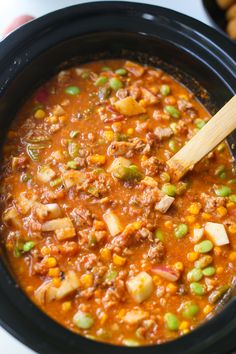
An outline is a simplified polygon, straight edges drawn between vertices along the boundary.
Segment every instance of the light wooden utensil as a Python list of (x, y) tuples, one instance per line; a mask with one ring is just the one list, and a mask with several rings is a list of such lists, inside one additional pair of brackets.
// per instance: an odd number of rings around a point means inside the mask
[(236, 129), (236, 95), (235, 95), (219, 110), (199, 132), (170, 159), (167, 162), (167, 166), (168, 165), (176, 180), (178, 180), (192, 167), (211, 151), (235, 129)]

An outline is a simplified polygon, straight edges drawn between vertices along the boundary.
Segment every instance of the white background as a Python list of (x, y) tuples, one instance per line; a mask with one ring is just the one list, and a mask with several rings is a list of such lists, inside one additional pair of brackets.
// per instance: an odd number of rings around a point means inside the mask
[[(15, 17), (24, 14), (28, 14), (37, 17), (44, 15), (44, 14), (66, 6), (78, 4), (86, 1), (66, 0), (0, 0), (0, 37), (4, 27), (8, 25)], [(142, 1), (136, 0), (136, 2), (143, 2), (155, 5), (171, 8), (175, 10), (196, 18), (207, 24), (210, 24), (202, 4), (202, 0), (162, 0)], [(0, 338), (1, 354), (33, 354), (34, 352), (27, 348), (11, 336), (4, 330), (0, 327)]]

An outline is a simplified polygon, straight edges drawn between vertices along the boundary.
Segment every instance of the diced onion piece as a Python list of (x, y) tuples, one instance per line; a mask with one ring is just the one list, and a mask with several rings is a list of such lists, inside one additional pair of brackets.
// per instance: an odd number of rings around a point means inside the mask
[(193, 237), (191, 239), (192, 242), (195, 243), (199, 242), (202, 238), (204, 234), (204, 229), (202, 228), (194, 228), (193, 231)]
[(161, 213), (165, 213), (170, 207), (174, 201), (176, 199), (173, 197), (171, 197), (167, 195), (163, 196), (161, 200), (156, 204), (155, 209), (161, 212)]
[(230, 242), (225, 229), (224, 225), (222, 224), (210, 222), (207, 222), (205, 226), (205, 230), (208, 236), (211, 240), (216, 246), (220, 246), (228, 244)]
[(139, 115), (137, 114), (145, 113), (146, 110), (133, 98), (129, 96), (114, 103), (114, 105), (117, 111), (122, 114), (128, 116)]
[(53, 219), (57, 218), (61, 216), (61, 210), (58, 204), (56, 203), (47, 204), (43, 205), (44, 204), (37, 203), (36, 207), (35, 208), (35, 212), (38, 217), (40, 220), (49, 219)]
[(17, 206), (17, 208), (21, 214), (26, 215), (30, 210), (33, 205), (34, 205), (35, 201), (32, 197), (32, 199), (29, 199), (25, 197), (25, 193), (20, 193), (19, 197), (18, 197), (16, 202)]
[(138, 275), (131, 279), (126, 282), (126, 284), (129, 294), (131, 295), (135, 302), (140, 303), (147, 299), (151, 294), (153, 290), (153, 282), (152, 278), (148, 273), (144, 272), (140, 272)]
[(22, 226), (22, 222), (17, 211), (14, 207), (10, 207), (12, 208), (7, 209), (4, 213), (2, 217), (3, 222), (7, 224), (8, 226), (12, 226), (16, 228), (21, 228)]
[(44, 304), (45, 302), (49, 302), (54, 300), (56, 298), (57, 288), (53, 286), (51, 280), (50, 281), (46, 280), (39, 288), (38, 287), (34, 293), (35, 298), (40, 304)]
[(62, 282), (59, 288), (57, 288), (56, 298), (58, 299), (62, 299), (63, 298), (74, 291), (79, 288), (79, 280), (75, 272), (73, 271), (69, 271), (66, 276), (64, 280)]
[(137, 324), (141, 322), (143, 320), (149, 316), (147, 315), (149, 315), (147, 311), (144, 311), (139, 309), (135, 310), (136, 309), (129, 311), (128, 311), (123, 318), (123, 321), (131, 325)]
[(76, 232), (73, 225), (73, 224), (69, 217), (68, 219), (67, 217), (65, 218), (61, 218), (50, 220), (46, 222), (42, 225), (42, 231), (45, 232), (51, 231), (55, 231), (56, 235), (59, 240), (62, 240), (73, 237), (76, 235)]
[(46, 165), (42, 166), (41, 166), (37, 172), (37, 177), (39, 181), (46, 183), (50, 181), (54, 178), (56, 174), (55, 171), (48, 166)]
[(160, 265), (161, 266), (156, 266), (152, 268), (152, 272), (156, 274), (169, 281), (173, 281), (174, 282), (178, 280), (180, 276), (180, 273), (176, 270), (173, 269), (169, 267)]
[(124, 228), (123, 227), (118, 217), (113, 211), (109, 210), (107, 210), (105, 214), (104, 213), (103, 218), (107, 226), (109, 231), (112, 236), (115, 236), (123, 231)]
[(63, 179), (65, 187), (68, 189), (74, 186), (80, 186), (84, 183), (85, 179), (85, 177), (84, 173), (80, 171), (70, 170), (68, 171), (66, 171), (63, 175)]

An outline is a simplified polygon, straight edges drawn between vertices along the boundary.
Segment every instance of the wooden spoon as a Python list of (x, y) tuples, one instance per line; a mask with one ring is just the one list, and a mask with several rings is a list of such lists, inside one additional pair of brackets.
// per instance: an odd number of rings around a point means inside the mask
[(212, 150), (233, 131), (236, 127), (236, 95), (235, 95), (219, 110), (199, 132), (170, 159), (166, 162), (172, 172), (175, 179), (178, 180), (191, 168)]

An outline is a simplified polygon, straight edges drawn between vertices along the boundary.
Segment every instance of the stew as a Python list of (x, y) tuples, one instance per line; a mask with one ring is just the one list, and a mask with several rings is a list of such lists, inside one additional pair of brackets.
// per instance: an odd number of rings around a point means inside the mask
[(210, 316), (218, 302), (231, 286), (235, 272), (236, 258), (236, 178), (227, 146), (224, 141), (179, 182), (175, 182), (167, 168), (166, 161), (182, 147), (210, 118), (209, 113), (185, 87), (161, 70), (124, 60), (109, 60), (90, 63), (62, 71), (32, 94), (18, 114), (9, 131), (4, 145), (1, 175), (1, 241), (5, 249), (9, 263), (22, 289), (42, 310), (66, 328), (91, 338), (120, 345), (132, 346), (161, 343), (188, 333)]

